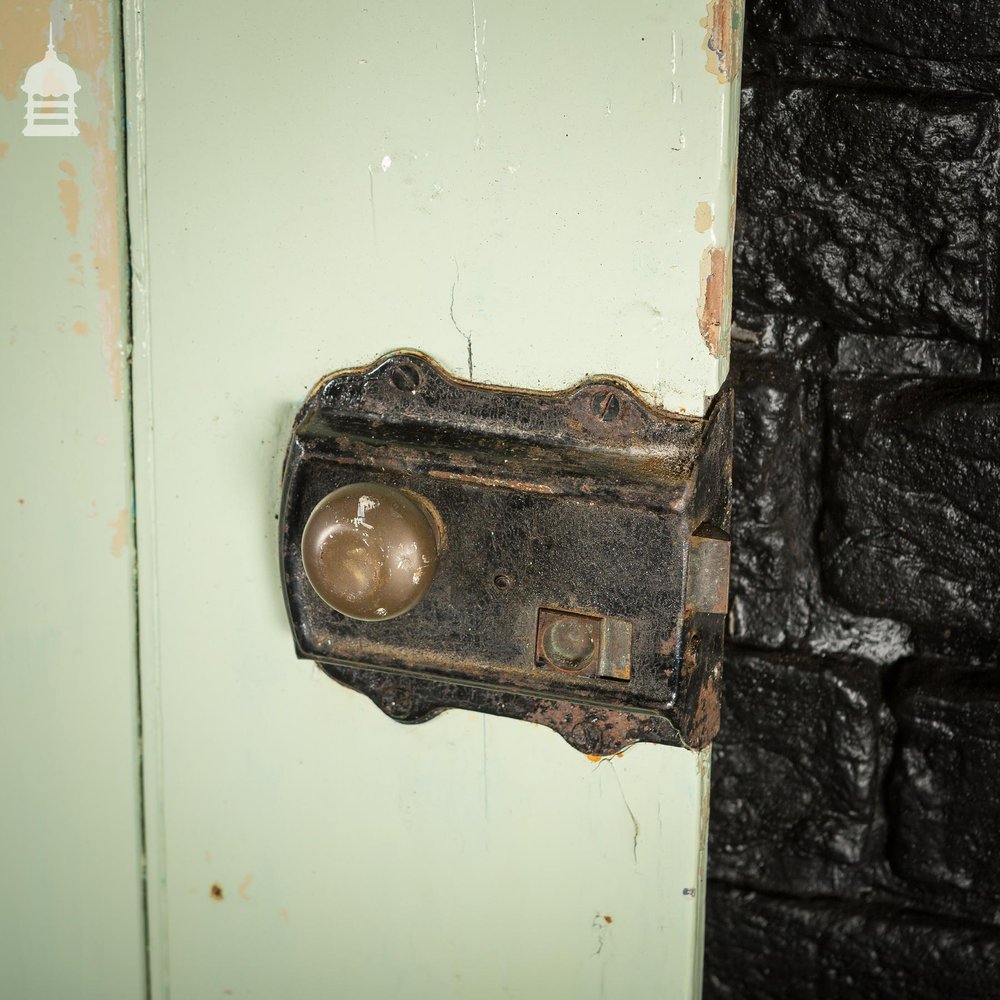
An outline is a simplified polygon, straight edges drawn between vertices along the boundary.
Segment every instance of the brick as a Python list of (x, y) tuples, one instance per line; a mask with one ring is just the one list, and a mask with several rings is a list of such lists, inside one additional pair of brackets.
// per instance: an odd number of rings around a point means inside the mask
[(1000, 669), (968, 670), (930, 661), (907, 666), (892, 701), (899, 728), (899, 748), (889, 787), (889, 804), (892, 827), (889, 857), (894, 873), (938, 894), (950, 888), (956, 898), (980, 920), (989, 913), (1000, 920), (1000, 867), (997, 863), (1000, 786)]
[(987, 340), (996, 337), (991, 312), (995, 286), (997, 103), (994, 99), (896, 94), (856, 88), (821, 86), (788, 87), (762, 82), (744, 90), (739, 175), (738, 239), (734, 261), (735, 288), (740, 312), (776, 312), (815, 318), (843, 332)]
[(989, 1000), (997, 996), (997, 970), (1000, 966), (1000, 929), (913, 912), (889, 904), (770, 897), (711, 883), (707, 903), (704, 1000), (801, 1000), (807, 998), (842, 1000), (876, 997), (888, 1000)]
[(888, 54), (936, 60), (962, 61), (1000, 57), (1000, 22), (997, 18), (995, 4), (989, 0), (941, 3), (912, 2), (905, 4), (888, 0), (877, 4), (867, 0), (757, 0), (748, 12), (752, 43), (809, 45), (847, 47), (870, 54), (875, 58)]
[(820, 493), (815, 480), (820, 458), (818, 391), (784, 366), (750, 361), (746, 355), (736, 360), (735, 423), (731, 589), (731, 629), (735, 640), (776, 648), (802, 637), (809, 628), (811, 581), (816, 578), (818, 561), (812, 540)]
[[(729, 627), (731, 640), (759, 647), (859, 656), (884, 664), (909, 652), (907, 628), (891, 621), (856, 616), (826, 600), (820, 588), (820, 562), (816, 539), (822, 494), (820, 480), (825, 422), (819, 378), (775, 357), (755, 358), (753, 352), (742, 348), (734, 356), (736, 414), (734, 442), (732, 560)], [(764, 330), (768, 350), (783, 350), (773, 330)]]
[(826, 516), (821, 541), (824, 579), (835, 599), (858, 614), (887, 616), (943, 630), (960, 629), (979, 635), (997, 635), (1000, 624), (1000, 577), (996, 563), (1000, 532), (996, 516), (1000, 482), (1000, 382), (939, 380), (909, 381), (866, 380), (836, 384), (831, 393)]
[(892, 718), (882, 702), (881, 671), (870, 663), (740, 651), (731, 647), (727, 653), (722, 727), (714, 749), (710, 841), (710, 875), (743, 885), (782, 892), (831, 893), (862, 883), (881, 859), (884, 839), (880, 789), (892, 744)]
[(860, 334), (845, 334), (838, 340), (835, 372), (870, 376), (885, 375), (978, 375), (982, 367), (982, 356), (976, 345), (967, 342), (898, 336), (868, 336)]

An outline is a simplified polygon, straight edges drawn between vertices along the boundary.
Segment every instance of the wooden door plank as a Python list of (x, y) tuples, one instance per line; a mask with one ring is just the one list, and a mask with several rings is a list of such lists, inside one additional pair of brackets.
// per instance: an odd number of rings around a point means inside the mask
[[(63, 997), (134, 1000), (145, 992), (137, 732), (134, 567), (126, 348), (125, 263), (118, 5), (102, 1), (74, 5), (6, 4), (0, 11), (0, 204), (6, 250), (0, 281), (4, 328), (0, 342), (0, 499), (0, 591), (0, 785), (3, 791), (0, 849), (0, 996), (29, 1000)], [(24, 72), (45, 53), (51, 17), (55, 52), (77, 73), (79, 136), (25, 136)]]
[(145, 721), (158, 738), (149, 786), (155, 993), (174, 996), (561, 997), (691, 997), (699, 992), (708, 755), (645, 745), (603, 762), (590, 761), (547, 729), (453, 711), (424, 726), (402, 727), (293, 656), (277, 575), (276, 514), (282, 457), (294, 409), (319, 376), (401, 347), (417, 347), (460, 374), (495, 383), (559, 388), (595, 372), (626, 375), (656, 402), (697, 413), (726, 371), (726, 268), (732, 221), (733, 114), (737, 86), (702, 47), (716, 26), (712, 11), (681, 0), (586, 8), (571, 4), (327, 3), (232, 8), (184, 1), (150, 6), (130, 23), (130, 173), (134, 244), (142, 277), (136, 319), (138, 481), (144, 689), (157, 695)]

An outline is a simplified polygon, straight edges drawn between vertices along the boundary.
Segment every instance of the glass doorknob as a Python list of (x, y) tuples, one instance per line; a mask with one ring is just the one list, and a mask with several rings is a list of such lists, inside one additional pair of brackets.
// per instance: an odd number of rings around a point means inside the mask
[(392, 619), (412, 609), (424, 596), (433, 580), (438, 558), (438, 535), (432, 520), (433, 510), (429, 502), (380, 483), (356, 483), (333, 490), (315, 506), (303, 531), (301, 549), (306, 578), (321, 599), (333, 609), (350, 618), (372, 622)]

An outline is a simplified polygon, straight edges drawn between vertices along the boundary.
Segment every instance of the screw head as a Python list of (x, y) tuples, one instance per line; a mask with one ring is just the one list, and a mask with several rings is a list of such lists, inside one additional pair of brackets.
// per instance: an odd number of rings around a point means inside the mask
[(571, 732), (571, 741), (579, 748), (584, 748), (585, 752), (600, 752), (603, 742), (601, 729), (592, 721), (583, 721), (574, 726)]
[(596, 392), (591, 399), (591, 411), (601, 422), (612, 422), (622, 417), (623, 404), (619, 394), (610, 389), (601, 389)]
[(382, 703), (383, 709), (391, 717), (399, 719), (405, 719), (412, 715), (416, 704), (412, 688), (408, 685), (398, 684), (387, 691)]
[(422, 379), (420, 372), (413, 364), (405, 362), (394, 365), (390, 370), (388, 377), (390, 382), (397, 390), (405, 392), (413, 392), (420, 387)]

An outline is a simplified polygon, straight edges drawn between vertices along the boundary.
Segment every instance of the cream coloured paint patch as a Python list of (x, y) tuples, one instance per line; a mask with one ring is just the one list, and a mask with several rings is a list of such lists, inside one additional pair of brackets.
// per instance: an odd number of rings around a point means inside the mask
[(128, 534), (129, 522), (127, 510), (123, 508), (115, 519), (108, 522), (108, 526), (114, 530), (111, 542), (111, 553), (113, 557), (119, 558), (124, 554), (128, 541)]
[(714, 220), (714, 215), (712, 207), (707, 201), (700, 201), (696, 207), (695, 212), (695, 228), (697, 232), (704, 233), (710, 229)]
[(58, 186), (60, 206), (66, 221), (67, 232), (72, 236), (76, 236), (79, 222), (80, 210), (80, 190), (76, 178), (76, 170), (69, 161), (64, 160), (59, 163), (59, 167), (68, 177), (58, 180)]

